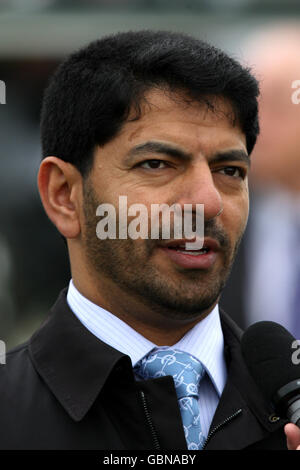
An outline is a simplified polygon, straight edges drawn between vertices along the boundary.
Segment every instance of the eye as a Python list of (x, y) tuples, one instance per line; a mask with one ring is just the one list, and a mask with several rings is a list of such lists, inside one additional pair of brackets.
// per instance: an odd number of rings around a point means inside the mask
[(224, 172), (226, 175), (234, 178), (238, 178), (245, 179), (247, 172), (244, 168), (233, 166), (229, 166), (221, 169), (220, 171)]
[(149, 159), (151, 160), (147, 160), (136, 165), (145, 169), (162, 169), (168, 166), (167, 165), (163, 160), (153, 159)]

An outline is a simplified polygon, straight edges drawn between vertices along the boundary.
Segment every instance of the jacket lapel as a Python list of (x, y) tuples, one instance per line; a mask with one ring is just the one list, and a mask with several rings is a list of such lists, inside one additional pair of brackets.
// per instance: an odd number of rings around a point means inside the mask
[(206, 447), (207, 450), (220, 449), (238, 450), (248, 447), (259, 441), (269, 438), (271, 433), (278, 431), (283, 428), (286, 421), (275, 417), (271, 404), (267, 403), (261, 394), (248, 371), (241, 352), (240, 343), (242, 332), (232, 320), (220, 309), (221, 317), (221, 322), (224, 336), (225, 346), (225, 354), (228, 371), (228, 378), (218, 406), (211, 425)]

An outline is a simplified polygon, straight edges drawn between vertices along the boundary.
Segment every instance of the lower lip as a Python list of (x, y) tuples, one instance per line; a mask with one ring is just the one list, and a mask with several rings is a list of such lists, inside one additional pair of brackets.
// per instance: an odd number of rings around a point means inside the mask
[(164, 251), (169, 258), (177, 264), (182, 267), (192, 269), (207, 269), (213, 266), (215, 262), (217, 256), (217, 252), (210, 250), (208, 253), (196, 255), (191, 255), (180, 252), (174, 249), (159, 247), (160, 249)]

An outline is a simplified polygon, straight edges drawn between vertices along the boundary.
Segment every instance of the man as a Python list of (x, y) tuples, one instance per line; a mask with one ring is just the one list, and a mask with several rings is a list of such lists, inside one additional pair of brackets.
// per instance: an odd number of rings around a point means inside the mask
[[(170, 450), (183, 449), (286, 449), (283, 421), (274, 415), (271, 405), (264, 400), (248, 373), (240, 351), (240, 330), (224, 312), (219, 312), (218, 302), (248, 219), (248, 174), (251, 154), (258, 132), (257, 109), (258, 84), (248, 71), (222, 52), (205, 43), (181, 34), (147, 31), (116, 34), (95, 42), (71, 56), (58, 69), (45, 94), (42, 116), (43, 159), (38, 176), (39, 191), (46, 212), (66, 241), (69, 253), (72, 279), (68, 288), (63, 290), (44, 323), (28, 342), (10, 352), (0, 380), (1, 449), (140, 449)], [(117, 209), (116, 221), (120, 223), (119, 196), (126, 196), (129, 208), (138, 203), (150, 211), (154, 204), (190, 206), (195, 220), (197, 204), (204, 204), (204, 249), (187, 249), (189, 238), (175, 239), (174, 232), (166, 239), (120, 237), (119, 229), (116, 237), (98, 238), (99, 207), (106, 203)]]

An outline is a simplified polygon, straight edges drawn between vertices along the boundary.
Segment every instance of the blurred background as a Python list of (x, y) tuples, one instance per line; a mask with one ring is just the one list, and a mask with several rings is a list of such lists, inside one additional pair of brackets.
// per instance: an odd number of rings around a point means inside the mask
[(262, 132), (253, 156), (253, 170), (251, 178), (251, 213), (244, 240), (227, 286), (222, 297), (221, 305), (243, 328), (258, 320), (274, 320), (283, 324), (300, 339), (300, 207), (300, 106), (292, 103), (292, 82), (300, 78), (300, 0), (22, 0), (0, 0), (0, 80), (6, 83), (6, 104), (0, 104), (0, 338), (10, 348), (26, 340), (46, 316), (49, 309), (56, 299), (60, 290), (68, 284), (70, 276), (67, 254), (63, 241), (44, 213), (37, 190), (36, 180), (41, 154), (39, 135), (39, 119), (43, 91), (52, 72), (66, 55), (102, 35), (125, 30), (150, 29), (163, 29), (187, 32), (220, 47), (250, 67), (261, 81), (262, 91), (260, 110)]

